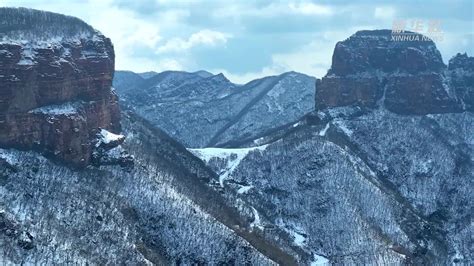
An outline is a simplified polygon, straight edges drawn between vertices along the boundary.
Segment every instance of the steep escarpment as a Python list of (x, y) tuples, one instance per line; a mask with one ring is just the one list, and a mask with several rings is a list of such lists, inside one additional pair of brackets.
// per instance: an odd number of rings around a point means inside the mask
[(24, 149), (35, 149), (63, 161), (79, 166), (86, 166), (90, 161), (96, 135), (102, 128), (116, 133), (120, 132), (118, 100), (111, 88), (114, 71), (114, 50), (110, 40), (85, 23), (75, 18), (47, 12), (26, 9), (0, 8), (0, 33), (0, 146)]
[(316, 105), (317, 110), (333, 107), (354, 105), (362, 107), (374, 108), (378, 106), (382, 106), (393, 112), (401, 114), (417, 114), (459, 112), (465, 110), (466, 106), (462, 104), (463, 93), (452, 88), (458, 86), (450, 81), (451, 72), (448, 72), (435, 45), (432, 41), (421, 36), (418, 41), (397, 41), (392, 38), (392, 32), (388, 30), (378, 30), (376, 31), (360, 31), (343, 41), (337, 43), (334, 50), (332, 66), (327, 75), (317, 82)]

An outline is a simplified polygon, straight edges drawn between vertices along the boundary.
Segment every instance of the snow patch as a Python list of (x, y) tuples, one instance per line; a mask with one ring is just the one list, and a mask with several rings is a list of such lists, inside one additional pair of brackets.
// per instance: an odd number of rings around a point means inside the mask
[(253, 186), (251, 185), (247, 186), (243, 186), (237, 190), (237, 193), (240, 194), (244, 194), (248, 192), (249, 190), (253, 188)]
[(307, 238), (303, 235), (297, 232), (293, 232), (294, 242), (296, 245), (300, 246), (304, 246), (306, 239)]
[(207, 163), (213, 158), (227, 159), (227, 164), (223, 172), (219, 177), (219, 182), (221, 187), (224, 187), (224, 182), (234, 171), (240, 163), (250, 152), (255, 151), (264, 151), (269, 144), (260, 146), (248, 148), (213, 148), (191, 149), (187, 149), (192, 153), (199, 158)]
[(328, 122), (325, 127), (317, 134), (320, 136), (325, 136), (327, 131), (328, 130), (330, 126)]
[(21, 65), (33, 65), (36, 63), (33, 61), (29, 58), (23, 58), (16, 64)]
[(323, 112), (322, 111), (318, 111), (317, 113), (317, 117), (321, 119), (321, 120), (325, 119), (327, 115)]
[(81, 53), (81, 57), (79, 58), (84, 59), (97, 58), (104, 57), (104, 58), (108, 56), (107, 54), (102, 54), (94, 50), (82, 50)]
[(0, 159), (1, 159), (5, 160), (8, 164), (13, 165), (18, 161), (18, 157), (13, 153), (6, 151), (8, 150), (0, 149)]
[(261, 145), (265, 140), (265, 137), (261, 137), (259, 138), (254, 140), (253, 143), (257, 145)]
[(34, 59), (37, 53), (30, 48), (24, 48), (21, 53), (21, 57), (18, 63), (16, 64), (21, 65), (33, 65), (37, 62), (34, 61)]
[(346, 124), (342, 121), (336, 121), (335, 123), (346, 135), (350, 137), (351, 135), (352, 137), (353, 132), (352, 130), (348, 128)]
[(328, 259), (324, 257), (313, 253), (313, 261), (310, 262), (310, 266), (326, 265), (330, 265)]
[(29, 113), (37, 113), (50, 115), (54, 116), (63, 115), (71, 115), (76, 114), (78, 113), (78, 109), (82, 104), (82, 102), (75, 102), (73, 103), (69, 102), (64, 104), (56, 105), (50, 105), (37, 108), (29, 111)]
[(108, 131), (102, 128), (99, 134), (99, 141), (96, 145), (96, 147), (98, 147), (102, 144), (109, 144), (109, 143), (123, 140), (125, 138), (123, 135), (119, 134), (115, 134)]
[(102, 41), (94, 32), (90, 32), (82, 31), (71, 36), (67, 36), (66, 34), (59, 34), (56, 32), (42, 32), (42, 36), (32, 36), (31, 32), (12, 31), (12, 34), (6, 34), (0, 37), (0, 44), (9, 43), (18, 44), (34, 48), (49, 48), (55, 45), (59, 45), (64, 42), (75, 43), (79, 43), (83, 40), (92, 38), (93, 41)]
[(259, 230), (263, 230), (263, 226), (261, 222), (260, 217), (257, 211), (254, 207), (251, 207), (254, 217), (254, 221), (252, 222), (250, 226), (253, 228), (256, 228), (254, 227), (261, 229)]
[(305, 230), (300, 226), (292, 222), (285, 222), (280, 218), (279, 217), (276, 221), (276, 225), (277, 225), (289, 234), (289, 235), (293, 237), (294, 244), (301, 247), (305, 247), (306, 245), (306, 239), (307, 239)]

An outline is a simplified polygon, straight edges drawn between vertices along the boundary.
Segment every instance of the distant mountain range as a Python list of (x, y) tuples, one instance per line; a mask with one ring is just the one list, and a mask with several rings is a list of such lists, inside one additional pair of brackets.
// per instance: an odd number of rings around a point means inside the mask
[(152, 74), (148, 73), (140, 74), (127, 71), (115, 71), (114, 85), (120, 97), (122, 106), (139, 114), (187, 146), (192, 148), (212, 146), (236, 146), (240, 143), (255, 139), (298, 119), (314, 108), (315, 78), (296, 72), (290, 72), (251, 81), (244, 85), (238, 85), (231, 82), (222, 74), (215, 75), (205, 71), (192, 72), (169, 71)]

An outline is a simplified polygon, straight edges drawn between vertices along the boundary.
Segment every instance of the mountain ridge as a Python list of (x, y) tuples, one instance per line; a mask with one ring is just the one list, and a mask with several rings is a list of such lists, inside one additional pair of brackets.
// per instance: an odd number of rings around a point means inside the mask
[[(222, 73), (208, 77), (202, 77), (195, 73), (167, 71), (158, 74), (134, 87), (133, 94), (130, 90), (126, 81), (122, 81), (121, 72), (117, 72), (114, 85), (121, 97), (123, 106), (138, 112), (157, 126), (162, 128), (169, 134), (175, 137), (189, 147), (201, 147), (228, 143), (230, 139), (245, 138), (266, 131), (266, 127), (275, 128), (290, 122), (300, 116), (313, 109), (314, 103), (311, 99), (314, 94), (314, 78), (297, 72), (287, 72), (280, 75), (266, 77), (254, 80), (242, 85), (232, 84)], [(249, 128), (244, 132), (240, 132), (232, 126), (238, 122)], [(198, 140), (192, 129), (198, 126), (203, 127)], [(284, 112), (283, 106), (292, 106), (291, 112)], [(179, 113), (186, 112), (194, 115), (190, 117)], [(201, 120), (204, 122), (199, 124), (194, 120)], [(172, 103), (183, 105), (178, 107)], [(282, 119), (276, 119), (277, 114)], [(191, 126), (185, 129), (185, 124)]]

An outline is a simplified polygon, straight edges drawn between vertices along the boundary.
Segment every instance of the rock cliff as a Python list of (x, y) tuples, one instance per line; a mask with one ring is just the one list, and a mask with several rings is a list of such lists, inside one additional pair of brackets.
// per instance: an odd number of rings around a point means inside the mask
[[(390, 30), (376, 30), (374, 31), (359, 31), (347, 39), (337, 43), (334, 50), (332, 66), (325, 77), (317, 81), (316, 108), (320, 110), (332, 107), (355, 105), (360, 107), (373, 108), (382, 106), (393, 112), (401, 114), (418, 114), (459, 112), (464, 110), (467, 106), (462, 104), (462, 97), (468, 97), (469, 91), (463, 84), (464, 71), (448, 71), (442, 60), (441, 56), (434, 43), (421, 36), (419, 41), (394, 41)], [(451, 82), (451, 73), (458, 73), (458, 78)], [(463, 63), (457, 63), (455, 67), (464, 67)], [(455, 90), (456, 85), (459, 89)]]
[(114, 50), (110, 40), (85, 23), (75, 18), (52, 13), (27, 9), (1, 8), (0, 13), (0, 107), (0, 146), (24, 149), (32, 149), (40, 151), (62, 161), (78, 166), (85, 166), (90, 162), (96, 136), (100, 129), (106, 129), (116, 133), (120, 131), (120, 112), (115, 94), (112, 90), (112, 82), (114, 70)]
[(466, 53), (462, 54), (459, 53), (449, 61), (448, 69), (451, 80), (451, 83), (456, 93), (460, 100), (463, 107), (467, 110), (473, 112), (474, 110), (474, 57), (469, 57)]

